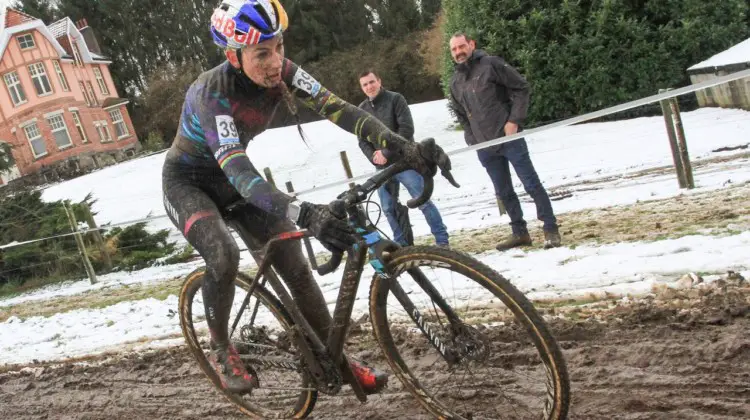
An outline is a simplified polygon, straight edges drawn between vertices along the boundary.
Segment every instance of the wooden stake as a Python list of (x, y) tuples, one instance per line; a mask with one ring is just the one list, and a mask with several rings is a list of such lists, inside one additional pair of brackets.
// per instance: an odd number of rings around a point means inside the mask
[(499, 213), (501, 216), (507, 213), (507, 212), (504, 205), (499, 196), (496, 195), (496, 199), (499, 211)]
[[(348, 179), (352, 179), (353, 177), (353, 173), (351, 169), (349, 161), (345, 150), (340, 152), (341, 161), (345, 171), (345, 173)], [(350, 188), (354, 188), (355, 184), (352, 182), (350, 182), (349, 185)]]
[[(664, 117), (667, 132), (676, 172), (677, 173), (678, 183), (680, 188), (686, 188), (687, 185), (685, 180), (683, 167), (675, 132), (674, 127), (671, 108), (669, 104), (669, 100), (662, 100), (660, 103)], [(660, 89), (659, 94), (668, 90)]]
[(93, 284), (97, 283), (96, 274), (92, 266), (85, 248), (81, 234), (78, 232), (76, 219), (71, 209), (68, 208), (66, 204), (62, 204), (66, 213), (72, 230), (75, 234), (74, 235), (80, 253), (82, 257), (83, 263), (90, 280), (90, 283)]
[(102, 257), (103, 263), (107, 272), (112, 271), (112, 262), (101, 233), (98, 229), (96, 222), (87, 203), (83, 202), (81, 206), (84, 216), (89, 228), (93, 229), (91, 232), (91, 237), (98, 248)]
[(689, 190), (695, 187), (692, 167), (688, 151), (684, 129), (681, 118), (679, 106), (676, 98), (671, 98), (670, 103), (670, 107), (676, 133), (677, 140), (683, 171), (683, 175), (686, 186)]
[(273, 185), (275, 188), (276, 186), (274, 179), (272, 175), (271, 170), (269, 167), (265, 167), (267, 168), (264, 168), (264, 173), (266, 177), (266, 181)]

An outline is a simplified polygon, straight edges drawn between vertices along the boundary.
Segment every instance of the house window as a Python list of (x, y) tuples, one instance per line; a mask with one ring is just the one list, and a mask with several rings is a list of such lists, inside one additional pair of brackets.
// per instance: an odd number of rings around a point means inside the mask
[(77, 42), (72, 42), (72, 46), (75, 62), (77, 66), (81, 67), (84, 65), (83, 64), (79, 48)]
[(53, 60), (52, 62), (63, 90), (67, 92), (71, 90), (70, 89), (65, 76), (58, 61), (57, 60)]
[(100, 90), (101, 91), (103, 95), (109, 95), (109, 92), (101, 72), (100, 68), (93, 68), (93, 71), (98, 83)]
[(117, 138), (120, 139), (129, 135), (128, 129), (123, 119), (122, 112), (118, 109), (109, 111), (109, 113), (116, 131)]
[(28, 33), (17, 37), (17, 40), (21, 49), (24, 50), (29, 49), (35, 47), (35, 44), (34, 39), (32, 34)]
[(47, 118), (48, 123), (52, 129), (52, 133), (58, 148), (59, 149), (67, 148), (72, 145), (72, 143), (66, 125), (62, 116), (62, 114), (58, 114)]
[(112, 138), (106, 121), (99, 121), (95, 123), (98, 135), (101, 143), (111, 142)]
[(17, 106), (27, 102), (26, 96), (16, 71), (5, 74), (3, 77), (14, 105)]
[(84, 99), (86, 103), (89, 107), (92, 106), (88, 94), (87, 94), (85, 86), (83, 82), (79, 82), (79, 87), (84, 97)]
[(86, 82), (87, 89), (91, 102), (90, 106), (94, 105), (92, 106), (98, 105), (98, 102), (94, 92), (94, 90), (91, 82)]
[(40, 62), (29, 65), (28, 68), (30, 73), (33, 81), (34, 86), (38, 96), (48, 95), (52, 93), (52, 89), (43, 64)]
[(85, 131), (81, 122), (80, 116), (78, 111), (72, 111), (72, 112), (74, 123), (79, 134), (82, 140), (82, 143), (87, 143), (88, 141)]
[(32, 122), (24, 127), (24, 131), (31, 148), (33, 154), (36, 159), (47, 154), (45, 144), (37, 125), (36, 122)]

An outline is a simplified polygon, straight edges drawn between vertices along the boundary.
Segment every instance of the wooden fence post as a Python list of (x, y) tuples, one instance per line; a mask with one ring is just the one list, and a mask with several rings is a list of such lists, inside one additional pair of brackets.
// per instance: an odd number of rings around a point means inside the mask
[(89, 277), (91, 285), (97, 283), (97, 279), (96, 274), (90, 261), (81, 235), (77, 228), (77, 223), (74, 215), (72, 209), (67, 208), (69, 207), (64, 202), (63, 206), (66, 213), (78, 247), (84, 264), (85, 269)]
[(504, 205), (499, 196), (496, 195), (496, 200), (499, 211), (500, 216), (501, 216), (507, 213), (507, 210), (506, 210)]
[[(349, 161), (345, 150), (340, 152), (341, 161), (345, 171), (345, 173), (348, 179), (352, 179), (353, 177), (353, 173), (351, 169)], [(354, 188), (355, 184), (351, 181), (349, 184), (350, 189)]]
[(269, 167), (265, 167), (267, 168), (264, 168), (264, 173), (266, 177), (266, 181), (273, 185), (275, 188), (276, 186), (274, 179), (272, 175), (271, 169)]
[(112, 270), (112, 262), (108, 252), (102, 235), (91, 212), (90, 208), (87, 203), (81, 203), (81, 207), (84, 214), (84, 217), (90, 229), (92, 228), (91, 235), (100, 252), (106, 271), (109, 272)]
[[(680, 188), (686, 188), (685, 172), (684, 171), (674, 128), (674, 123), (673, 123), (671, 107), (668, 100), (663, 100), (659, 102), (664, 116), (666, 128), (669, 140), (676, 172), (677, 172), (678, 182)], [(660, 89), (658, 93), (662, 93), (670, 89)]]
[(671, 98), (670, 103), (670, 107), (674, 124), (681, 161), (683, 169), (683, 176), (687, 188), (691, 189), (695, 187), (692, 167), (688, 151), (684, 129), (681, 118), (679, 106), (676, 98)]

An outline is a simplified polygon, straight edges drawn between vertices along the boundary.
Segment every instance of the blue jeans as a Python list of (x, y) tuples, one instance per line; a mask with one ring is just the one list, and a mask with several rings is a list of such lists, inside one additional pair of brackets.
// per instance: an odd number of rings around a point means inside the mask
[[(394, 241), (402, 245), (407, 245), (403, 232), (398, 223), (395, 211), (395, 201), (399, 197), (394, 198), (387, 189), (385, 184), (378, 189), (378, 193), (383, 210), (394, 234)], [(446, 226), (444, 225), (440, 214), (433, 202), (429, 200), (419, 208), (423, 213), (437, 244), (441, 245), (449, 243), (449, 237)], [(416, 198), (422, 193), (424, 186), (423, 177), (413, 170), (408, 170), (397, 174), (391, 179), (396, 182), (404, 185), (412, 198)]]
[(483, 149), (477, 150), (478, 158), (492, 180), (496, 194), (504, 205), (511, 220), (510, 225), (514, 234), (527, 233), (526, 222), (523, 218), (523, 214), (518, 197), (514, 190), (508, 164), (511, 163), (525, 190), (533, 200), (536, 206), (537, 218), (543, 222), (543, 230), (548, 231), (557, 231), (557, 225), (556, 220), (549, 197), (539, 178), (531, 161), (525, 139), (520, 139)]

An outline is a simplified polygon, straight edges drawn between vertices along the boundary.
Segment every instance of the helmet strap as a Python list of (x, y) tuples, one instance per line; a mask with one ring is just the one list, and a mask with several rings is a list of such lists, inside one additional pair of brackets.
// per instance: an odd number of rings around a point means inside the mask
[(238, 60), (239, 66), (239, 71), (242, 72), (242, 49), (240, 48), (238, 49), (236, 49), (236, 55)]

